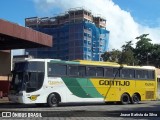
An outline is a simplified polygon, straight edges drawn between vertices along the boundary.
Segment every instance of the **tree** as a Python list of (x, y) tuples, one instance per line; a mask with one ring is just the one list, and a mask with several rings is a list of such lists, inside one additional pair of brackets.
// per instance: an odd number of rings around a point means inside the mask
[(132, 41), (128, 41), (128, 43), (127, 41), (125, 45), (122, 45), (122, 51), (132, 50), (133, 52), (134, 48), (131, 46), (133, 45)]
[(129, 41), (127, 42), (126, 43), (126, 44), (122, 46), (122, 51), (117, 50), (113, 49), (111, 50), (113, 51), (107, 52), (106, 52), (103, 54), (102, 54), (101, 58), (102, 57), (104, 61), (115, 62), (122, 64), (134, 65), (135, 63), (134, 54), (133, 50), (135, 49), (131, 46), (133, 45), (132, 42), (133, 41)]
[(151, 65), (153, 65), (159, 68), (160, 66), (160, 44), (154, 44), (151, 56), (149, 56), (149, 58)]
[(137, 62), (135, 62), (134, 53), (134, 48), (131, 46), (133, 45), (132, 41), (128, 41), (127, 43), (126, 41), (126, 44), (122, 46), (122, 51), (121, 58), (119, 60), (120, 65), (121, 64), (133, 65)]
[(146, 37), (150, 34), (143, 34), (138, 37), (134, 38), (137, 39), (136, 46), (134, 49), (132, 46), (132, 41), (129, 41), (122, 45), (122, 51), (117, 50), (113, 49), (109, 52), (104, 52), (106, 53), (102, 54), (102, 57), (104, 61), (117, 62), (121, 64), (134, 65), (150, 65), (158, 67), (160, 67), (160, 44), (152, 44), (151, 41), (153, 41), (149, 38)]
[(126, 50), (128, 51), (123, 51), (121, 57), (119, 61), (120, 64), (135, 65), (136, 63), (134, 56), (134, 52), (130, 49)]
[(135, 58), (138, 59), (138, 64), (141, 65), (149, 65), (150, 60), (150, 56), (152, 56), (153, 44), (149, 41), (153, 41), (150, 39), (146, 37), (150, 34), (142, 34), (141, 36), (134, 38), (138, 40), (137, 44), (136, 42), (136, 47), (134, 51), (135, 55)]
[(107, 52), (106, 52), (100, 56), (103, 58), (103, 61), (114, 62), (119, 62), (119, 60), (121, 56), (121, 51), (113, 49), (111, 50), (113, 51)]

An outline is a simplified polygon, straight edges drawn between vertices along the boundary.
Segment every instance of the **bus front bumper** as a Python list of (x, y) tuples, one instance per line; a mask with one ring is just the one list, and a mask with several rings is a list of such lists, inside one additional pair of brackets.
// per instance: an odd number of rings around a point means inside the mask
[(19, 95), (9, 94), (8, 97), (9, 101), (13, 102), (14, 103), (24, 103), (25, 101), (24, 96)]

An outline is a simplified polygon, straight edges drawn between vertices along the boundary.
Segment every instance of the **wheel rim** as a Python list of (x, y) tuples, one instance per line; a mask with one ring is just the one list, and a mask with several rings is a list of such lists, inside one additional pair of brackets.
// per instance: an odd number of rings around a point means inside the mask
[(139, 99), (137, 95), (136, 95), (134, 96), (133, 97), (133, 102), (138, 103), (139, 101)]
[(128, 103), (129, 99), (128, 96), (124, 96), (122, 100), (124, 101), (122, 102)]
[(57, 102), (57, 100), (55, 96), (53, 96), (51, 100), (52, 105), (53, 104), (56, 104)]

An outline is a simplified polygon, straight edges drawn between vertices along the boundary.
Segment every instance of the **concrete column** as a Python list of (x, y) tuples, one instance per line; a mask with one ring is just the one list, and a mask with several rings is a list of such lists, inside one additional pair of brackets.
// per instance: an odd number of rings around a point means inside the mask
[(10, 74), (11, 70), (11, 51), (0, 51), (0, 78), (5, 78), (9, 75), (7, 74)]

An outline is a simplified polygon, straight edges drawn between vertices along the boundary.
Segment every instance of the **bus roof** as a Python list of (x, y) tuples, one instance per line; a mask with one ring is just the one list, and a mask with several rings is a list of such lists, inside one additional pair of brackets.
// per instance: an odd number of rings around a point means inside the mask
[(89, 65), (93, 65), (106, 66), (110, 66), (121, 67), (132, 68), (143, 69), (141, 68), (146, 69), (155, 69), (155, 67), (153, 66), (129, 66), (125, 64), (119, 64), (115, 62), (110, 62), (96, 61), (84, 60), (80, 60), (66, 61), (58, 59), (35, 59), (31, 58), (33, 59), (28, 59), (24, 61), (45, 61), (53, 63), (59, 63), (70, 64), (74, 64)]

